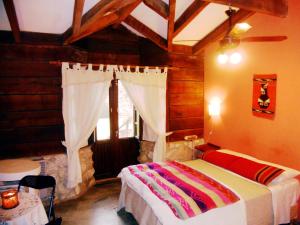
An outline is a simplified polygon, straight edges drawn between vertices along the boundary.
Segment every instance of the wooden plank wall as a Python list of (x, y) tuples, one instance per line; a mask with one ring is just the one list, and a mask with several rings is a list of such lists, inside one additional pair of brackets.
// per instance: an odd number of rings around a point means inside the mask
[(204, 118), (203, 120), (204, 96), (203, 90), (204, 86), (204, 72), (203, 57), (186, 54), (179, 54), (163, 52), (148, 41), (143, 41), (141, 49), (141, 63), (144, 65), (166, 65), (179, 68), (176, 70), (169, 70), (168, 73), (167, 96), (167, 127), (168, 131), (173, 131), (173, 134), (168, 137), (168, 141), (172, 141), (183, 140), (185, 135), (196, 135), (199, 137), (203, 137), (203, 128)]
[[(105, 30), (77, 43), (77, 46), (63, 46), (58, 42), (62, 38), (51, 35), (47, 44), (47, 35), (43, 34), (21, 33), (23, 44), (13, 44), (1, 39), (0, 44), (0, 152), (0, 158), (27, 156), (48, 154), (65, 151), (60, 141), (64, 140), (63, 122), (61, 109), (62, 105), (61, 73), (60, 67), (49, 65), (49, 61), (53, 60), (83, 62), (140, 65), (166, 65), (179, 67), (179, 70), (169, 71), (168, 81), (167, 108), (167, 129), (175, 132), (169, 137), (169, 141), (182, 140), (185, 135), (195, 134), (202, 138), (203, 132), (203, 60), (201, 56), (196, 56), (181, 54), (168, 53), (161, 50), (146, 40), (141, 40), (136, 36), (127, 32), (112, 30)], [(7, 33), (0, 32), (0, 37), (10, 37)]]
[[(25, 45), (1, 44), (0, 49), (2, 56), (0, 60), (1, 71), (0, 80), (0, 100), (1, 110), (0, 127), (1, 157), (15, 157), (31, 155), (39, 155), (47, 152), (54, 153), (64, 150), (60, 142), (64, 139), (63, 128), (63, 123), (61, 109), (62, 94), (61, 89), (61, 77), (60, 68), (49, 65), (49, 60), (56, 60), (60, 58), (68, 60), (70, 48), (57, 46), (43, 46)], [(74, 59), (83, 61), (87, 58), (86, 54), (78, 55), (77, 53)]]
[[(120, 64), (139, 64), (139, 53), (138, 49), (133, 50), (124, 43), (125, 50), (121, 52), (118, 42), (108, 38), (111, 47), (101, 51), (101, 46), (94, 49), (91, 44), (95, 39), (85, 40), (87, 49), (85, 50), (72, 46), (62, 46), (61, 44), (47, 43), (41, 44), (40, 39), (38, 44), (29, 43), (25, 44), (11, 44), (1, 40), (0, 45), (0, 110), (0, 158), (4, 158), (39, 155), (55, 153), (65, 151), (60, 141), (64, 140), (64, 131), (62, 113), (61, 68), (58, 66), (49, 65), (49, 61), (56, 60), (65, 61), (86, 62)], [(136, 38), (127, 43), (130, 45), (138, 46), (138, 39)], [(97, 37), (100, 38), (108, 35), (104, 32)], [(30, 41), (30, 34), (25, 34), (26, 38)], [(108, 41), (104, 42), (101, 40), (102, 45), (107, 45)], [(34, 33), (34, 37), (39, 36)], [(32, 38), (33, 42), (37, 38)], [(2, 36), (10, 36), (6, 34)]]

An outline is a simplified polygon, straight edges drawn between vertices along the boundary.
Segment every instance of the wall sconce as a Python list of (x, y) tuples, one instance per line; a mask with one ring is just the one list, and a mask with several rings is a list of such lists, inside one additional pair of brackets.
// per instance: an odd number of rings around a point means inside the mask
[(219, 98), (216, 98), (212, 99), (208, 106), (208, 114), (213, 117), (221, 115), (220, 114), (220, 110), (221, 100)]

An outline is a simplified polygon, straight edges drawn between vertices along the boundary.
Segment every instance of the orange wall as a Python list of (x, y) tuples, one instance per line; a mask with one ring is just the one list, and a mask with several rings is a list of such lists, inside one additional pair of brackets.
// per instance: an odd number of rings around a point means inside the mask
[[(256, 35), (288, 35), (288, 40), (281, 42), (257, 43), (244, 43), (240, 45), (240, 50), (243, 54), (243, 62), (237, 66), (219, 65), (216, 62), (217, 43), (210, 46), (205, 53), (205, 131), (205, 140), (226, 148), (252, 155), (261, 159), (270, 161), (291, 167), (300, 170), (300, 2), (297, 0), (289, 0), (289, 12), (288, 17), (283, 19), (261, 14), (256, 14), (247, 20), (253, 27), (245, 36)], [(252, 82), (253, 74), (271, 74), (273, 73), (277, 74), (277, 95), (275, 116), (273, 120), (266, 119), (253, 116), (251, 111), (252, 97)], [(221, 106), (221, 114), (219, 118), (210, 118), (207, 114), (207, 108), (209, 100), (215, 96), (220, 97), (222, 101)]]

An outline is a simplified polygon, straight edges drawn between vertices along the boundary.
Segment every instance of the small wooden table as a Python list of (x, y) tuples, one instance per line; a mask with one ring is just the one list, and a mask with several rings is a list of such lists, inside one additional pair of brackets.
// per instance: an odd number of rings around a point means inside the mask
[(1, 205), (1, 197), (0, 200), (0, 224), (11, 225), (43, 225), (49, 222), (43, 205), (40, 199), (36, 194), (32, 193), (23, 192), (19, 192), (19, 205), (16, 207), (12, 209), (3, 209)]
[(39, 162), (30, 160), (31, 159), (9, 159), (7, 160), (0, 160), (0, 181), (6, 182), (7, 181), (14, 181), (21, 180), (24, 176), (31, 175), (39, 175), (41, 170), (41, 168)]

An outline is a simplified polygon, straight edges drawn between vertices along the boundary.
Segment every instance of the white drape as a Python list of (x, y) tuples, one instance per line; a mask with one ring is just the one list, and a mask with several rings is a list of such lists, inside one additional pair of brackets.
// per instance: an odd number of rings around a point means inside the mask
[(71, 188), (75, 187), (77, 184), (82, 182), (81, 169), (79, 155), (79, 149), (87, 144), (87, 140), (96, 126), (100, 115), (103, 104), (109, 92), (110, 81), (113, 79), (113, 67), (109, 65), (105, 71), (103, 69), (103, 65), (100, 65), (99, 70), (92, 70), (92, 65), (90, 65), (83, 67), (78, 64), (70, 68), (68, 63), (62, 63), (62, 77), (63, 99), (63, 116), (65, 128), (65, 142), (62, 143), (67, 147), (68, 167), (68, 181), (67, 186)]
[(151, 128), (150, 126), (149, 126), (145, 123), (143, 123), (143, 130), (142, 135), (143, 135), (142, 139), (145, 140), (153, 142), (155, 142), (158, 136), (157, 135)]
[(125, 72), (124, 67), (120, 66), (119, 70), (116, 72), (116, 76), (122, 83), (131, 100), (144, 121), (157, 135), (153, 156), (153, 161), (162, 161), (165, 159), (166, 145), (166, 136), (169, 134), (166, 134), (166, 89), (167, 71), (167, 67), (162, 73), (160, 69), (151, 69), (145, 68), (143, 73), (139, 72), (139, 68), (137, 66), (135, 72), (131, 72), (128, 66)]

